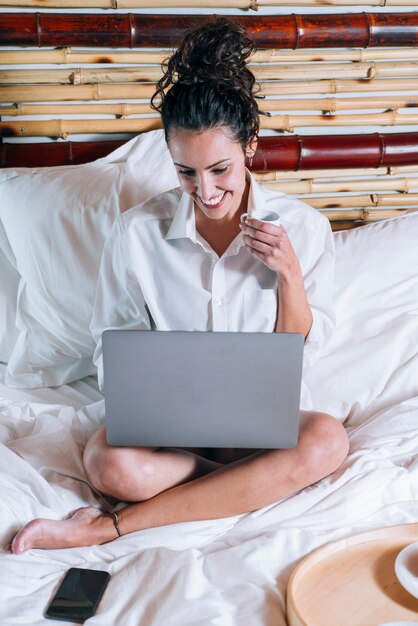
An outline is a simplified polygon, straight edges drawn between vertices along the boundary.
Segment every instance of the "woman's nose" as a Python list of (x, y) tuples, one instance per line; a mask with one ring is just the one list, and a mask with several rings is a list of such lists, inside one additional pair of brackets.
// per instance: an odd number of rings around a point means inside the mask
[(211, 182), (209, 177), (205, 176), (200, 176), (198, 180), (197, 188), (197, 192), (203, 201), (209, 200), (213, 194), (213, 186)]

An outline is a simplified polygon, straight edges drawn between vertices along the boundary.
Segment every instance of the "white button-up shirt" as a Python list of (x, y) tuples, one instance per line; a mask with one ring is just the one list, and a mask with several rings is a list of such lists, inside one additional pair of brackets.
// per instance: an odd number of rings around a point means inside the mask
[[(97, 343), (94, 360), (98, 367), (99, 382), (102, 386), (101, 332), (109, 328), (208, 331), (274, 332), (278, 309), (277, 294), (278, 276), (246, 249), (240, 232), (220, 258), (196, 230), (193, 199), (179, 189), (173, 189), (129, 210), (118, 217), (104, 248), (91, 327), (91, 331)], [(250, 188), (247, 211), (250, 215), (255, 208), (271, 208), (278, 212), (299, 260), (309, 303), (313, 314), (313, 324), (305, 342), (304, 368), (311, 367), (332, 330), (334, 320), (332, 305), (334, 262), (333, 238), (328, 220), (317, 211), (299, 201), (279, 192), (261, 188), (250, 175)], [(302, 384), (301, 408), (312, 409), (308, 388)]]

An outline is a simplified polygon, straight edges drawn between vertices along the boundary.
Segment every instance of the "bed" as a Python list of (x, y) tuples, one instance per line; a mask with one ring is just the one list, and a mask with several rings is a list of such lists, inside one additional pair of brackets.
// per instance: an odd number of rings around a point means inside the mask
[(160, 129), (134, 138), (93, 163), (45, 168), (8, 168), (1, 171), (0, 185), (1, 297), (0, 371), (1, 495), (1, 588), (0, 623), (4, 626), (15, 624), (44, 625), (43, 611), (69, 566), (90, 567), (109, 571), (112, 579), (92, 624), (195, 626), (199, 624), (286, 626), (286, 586), (294, 566), (311, 551), (328, 542), (377, 527), (418, 522), (418, 211), (334, 234), (337, 256), (335, 287), (337, 330), (317, 365), (309, 374), (318, 391), (315, 401), (318, 409), (332, 412), (346, 426), (350, 439), (350, 454), (339, 471), (294, 496), (251, 513), (219, 520), (183, 523), (131, 534), (106, 545), (64, 550), (33, 550), (16, 557), (5, 549), (16, 531), (33, 517), (64, 518), (74, 509), (88, 504), (103, 505), (100, 495), (92, 491), (85, 477), (81, 460), (85, 442), (101, 421), (105, 405), (91, 363), (92, 342), (87, 330), (101, 248), (115, 213), (156, 192), (147, 183), (159, 172), (158, 192), (176, 183)]

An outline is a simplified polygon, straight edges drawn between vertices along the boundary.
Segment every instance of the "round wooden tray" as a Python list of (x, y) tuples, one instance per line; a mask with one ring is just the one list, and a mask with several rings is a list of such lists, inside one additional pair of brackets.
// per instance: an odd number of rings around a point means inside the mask
[(418, 522), (384, 528), (359, 534), (349, 538), (330, 543), (318, 549), (303, 559), (293, 572), (289, 582), (287, 594), (287, 615), (290, 626), (376, 626), (387, 621), (404, 620), (418, 623), (418, 601), (401, 586), (396, 577), (394, 569), (395, 560), (399, 552), (407, 545), (418, 541)]

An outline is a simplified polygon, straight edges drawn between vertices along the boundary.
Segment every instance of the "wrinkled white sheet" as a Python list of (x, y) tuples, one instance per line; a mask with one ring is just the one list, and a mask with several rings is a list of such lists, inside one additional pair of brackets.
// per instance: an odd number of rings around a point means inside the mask
[(351, 452), (344, 465), (332, 476), (288, 499), (253, 513), (220, 520), (183, 523), (134, 533), (102, 546), (51, 551), (33, 550), (19, 556), (11, 555), (4, 548), (18, 529), (33, 517), (63, 518), (78, 507), (89, 504), (101, 504), (85, 481), (81, 457), (86, 438), (99, 424), (103, 411), (103, 401), (97, 402), (77, 411), (69, 406), (0, 399), (0, 517), (1, 521), (0, 626), (53, 624), (43, 618), (43, 612), (68, 567), (75, 566), (105, 569), (111, 573), (111, 581), (96, 615), (87, 623), (105, 626), (284, 626), (286, 585), (291, 571), (299, 559), (323, 543), (375, 527), (418, 521), (418, 397), (376, 414), (360, 425), (350, 429)]
[(39, 402), (51, 404), (64, 404), (69, 405), (78, 409), (95, 402), (99, 401), (103, 396), (98, 387), (97, 376), (89, 376), (65, 385), (54, 387), (43, 387), (30, 389), (16, 388), (6, 386), (4, 382), (6, 367), (5, 363), (0, 363), (0, 398), (6, 397), (10, 400), (32, 402)]

